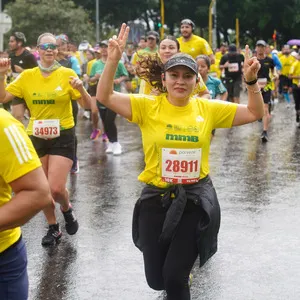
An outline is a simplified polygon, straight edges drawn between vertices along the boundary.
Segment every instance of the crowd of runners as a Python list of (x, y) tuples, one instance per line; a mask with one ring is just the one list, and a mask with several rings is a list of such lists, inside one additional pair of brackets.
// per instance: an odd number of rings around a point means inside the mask
[[(92, 122), (91, 143), (99, 139), (106, 144), (106, 155), (122, 155), (123, 150), (118, 138), (118, 132), (115, 120), (118, 114), (141, 128), (146, 167), (138, 179), (146, 184), (134, 208), (133, 223), (133, 237), (135, 245), (143, 252), (146, 278), (150, 287), (156, 290), (166, 290), (169, 300), (190, 299), (189, 282), (191, 269), (199, 255), (201, 267), (217, 250), (217, 239), (220, 223), (220, 210), (216, 193), (209, 175), (209, 149), (215, 129), (237, 126), (257, 121), (261, 122), (261, 142), (269, 142), (268, 132), (273, 109), (279, 101), (284, 101), (299, 126), (300, 114), (300, 57), (297, 47), (284, 46), (279, 51), (261, 39), (255, 42), (255, 47), (239, 49), (233, 44), (222, 43), (218, 49), (212, 49), (206, 40), (194, 34), (195, 25), (191, 19), (183, 19), (179, 25), (181, 34), (179, 38), (169, 35), (161, 39), (157, 32), (149, 30), (136, 46), (127, 41), (129, 27), (123, 24), (118, 35), (91, 45), (87, 40), (79, 44), (74, 43), (63, 33), (56, 35), (46, 32), (37, 37), (37, 47), (27, 47), (25, 34), (17, 31), (10, 36), (8, 53), (3, 52), (0, 61), (0, 101), (5, 109), (0, 109), (0, 256), (0, 272), (9, 278), (0, 281), (0, 299), (28, 299), (27, 257), (20, 227), (42, 209), (48, 224), (48, 230), (40, 241), (44, 247), (53, 246), (62, 238), (62, 231), (56, 217), (56, 202), (64, 218), (66, 232), (72, 236), (80, 229), (66, 187), (69, 174), (79, 173), (80, 160), (77, 156), (76, 126), (78, 114)], [(240, 104), (240, 92), (246, 92), (248, 103)], [(295, 114), (291, 108), (292, 102), (295, 106)]]

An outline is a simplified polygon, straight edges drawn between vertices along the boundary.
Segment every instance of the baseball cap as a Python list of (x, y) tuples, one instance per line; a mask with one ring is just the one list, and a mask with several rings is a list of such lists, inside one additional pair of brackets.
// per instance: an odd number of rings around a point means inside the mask
[(198, 74), (198, 66), (196, 62), (190, 55), (182, 53), (175, 55), (168, 60), (164, 66), (164, 70), (165, 72), (172, 68), (176, 66), (185, 66), (192, 70), (197, 76)]
[(263, 40), (259, 40), (256, 42), (256, 46), (262, 46), (266, 47), (267, 45), (267, 43)]
[(23, 43), (26, 43), (26, 38), (24, 34), (25, 33), (19, 32), (15, 32), (11, 35), (14, 36), (17, 41), (23, 41)]
[(154, 38), (155, 39), (159, 38), (159, 34), (157, 32), (153, 31), (149, 31), (147, 34), (147, 38), (150, 37)]
[(195, 23), (193, 21), (189, 19), (183, 19), (180, 24), (183, 25), (183, 24), (187, 24), (193, 27), (192, 28), (196, 27), (195, 26)]
[(230, 44), (228, 48), (228, 51), (231, 52), (236, 52), (237, 50), (236, 45), (234, 44)]
[(82, 41), (79, 45), (78, 50), (81, 51), (85, 51), (91, 47), (91, 46), (87, 40)]
[(100, 48), (101, 46), (105, 46), (108, 47), (108, 41), (106, 40), (104, 40), (99, 43)]

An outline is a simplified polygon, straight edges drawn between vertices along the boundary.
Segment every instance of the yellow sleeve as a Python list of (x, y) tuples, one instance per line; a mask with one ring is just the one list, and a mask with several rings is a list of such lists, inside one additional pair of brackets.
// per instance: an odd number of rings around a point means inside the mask
[(238, 105), (238, 104), (228, 102), (219, 100), (208, 100), (208, 104), (210, 109), (210, 112), (213, 117), (214, 121), (214, 125), (213, 128), (228, 128), (232, 127), (232, 125), (236, 112)]
[(5, 181), (5, 182), (9, 183), (19, 178), (37, 168), (41, 166), (41, 163), (32, 144), (21, 123), (9, 116), (0, 122), (0, 139), (1, 143), (0, 158), (0, 169), (1, 175)]
[(20, 98), (24, 98), (23, 95), (23, 88), (24, 84), (23, 83), (25, 79), (24, 79), (26, 75), (26, 70), (25, 70), (14, 80), (7, 86), (6, 87), (6, 91), (15, 96)]
[(131, 62), (131, 64), (135, 66), (137, 64), (138, 58), (137, 52), (135, 52), (132, 57)]
[(207, 88), (205, 84), (201, 75), (199, 73), (199, 82), (198, 84), (199, 88), (199, 92), (204, 92)]
[(130, 94), (129, 97), (130, 97), (132, 114), (132, 118), (131, 122), (134, 123), (141, 125), (145, 122), (146, 117), (148, 113), (149, 107), (155, 100), (156, 98), (155, 96), (151, 96), (140, 94)]
[(208, 55), (208, 56), (212, 54), (213, 54), (213, 52), (210, 46), (206, 40), (204, 39), (202, 39), (202, 50), (203, 54)]

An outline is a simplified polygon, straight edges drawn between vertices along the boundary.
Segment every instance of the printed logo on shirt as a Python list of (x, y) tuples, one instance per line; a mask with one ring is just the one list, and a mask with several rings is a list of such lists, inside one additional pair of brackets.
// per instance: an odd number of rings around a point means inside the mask
[(42, 105), (47, 104), (55, 104), (55, 100), (54, 99), (50, 99), (48, 100), (32, 100), (32, 104), (38, 104)]
[(185, 126), (174, 124), (167, 124), (166, 129), (168, 131), (173, 131), (190, 132), (200, 132), (200, 128), (197, 126)]
[(21, 60), (18, 62), (21, 64), (23, 64), (23, 61)]
[(196, 122), (203, 122), (204, 120), (204, 118), (203, 117), (199, 115), (198, 117), (197, 115)]
[(178, 141), (191, 142), (199, 142), (199, 140), (198, 136), (186, 135), (170, 134), (166, 134), (166, 140)]
[(56, 91), (62, 91), (62, 89), (59, 85), (55, 90)]

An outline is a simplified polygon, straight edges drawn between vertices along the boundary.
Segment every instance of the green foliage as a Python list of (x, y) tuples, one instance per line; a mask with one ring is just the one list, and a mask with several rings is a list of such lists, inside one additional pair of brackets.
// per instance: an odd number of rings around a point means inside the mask
[(85, 39), (89, 40), (94, 39), (94, 31), (93, 26), (86, 11), (80, 7), (76, 7), (73, 1), (69, 0), (15, 0), (17, 1), (7, 4), (5, 7), (7, 14), (11, 16), (13, 22), (12, 29), (5, 37), (9, 37), (10, 33), (16, 31), (20, 31), (24, 33), (27, 39), (28, 45), (36, 45), (37, 38), (41, 33), (50, 32), (56, 35), (62, 33), (67, 34), (71, 40), (79, 42)]

